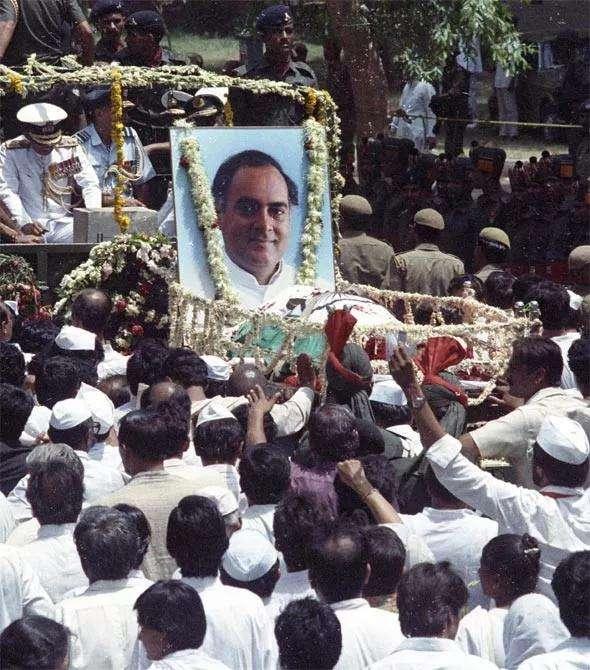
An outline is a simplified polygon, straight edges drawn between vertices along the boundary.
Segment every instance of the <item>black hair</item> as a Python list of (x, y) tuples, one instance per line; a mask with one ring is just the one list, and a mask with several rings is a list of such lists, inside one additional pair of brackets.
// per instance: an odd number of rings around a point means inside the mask
[(31, 396), (21, 389), (6, 383), (0, 383), (0, 440), (7, 442), (14, 442), (19, 440), (20, 436), (33, 409), (34, 403)]
[(119, 443), (129, 449), (140, 459), (147, 462), (157, 462), (176, 456), (178, 452), (178, 445), (175, 440), (171, 439), (169, 419), (154, 410), (136, 410), (127, 414), (122, 418), (119, 429)]
[(344, 406), (333, 404), (326, 404), (312, 413), (309, 423), (309, 441), (310, 447), (321, 463), (339, 462), (355, 456), (358, 449), (358, 434), (356, 430), (355, 419), (351, 411)]
[(256, 365), (247, 363), (241, 363), (234, 367), (227, 384), (227, 393), (231, 396), (240, 396), (245, 395), (257, 385), (260, 385), (263, 389), (266, 384), (266, 379), (261, 371)]
[(437, 498), (447, 503), (461, 503), (460, 499), (450, 492), (437, 478), (432, 467), (429, 464), (424, 473), (424, 483), (430, 498)]
[(336, 615), (328, 605), (310, 597), (290, 602), (278, 616), (275, 623), (275, 636), (278, 643), (280, 666), (284, 670), (332, 670), (339, 660), (342, 648), (342, 633), (340, 623)]
[(510, 248), (503, 244), (495, 240), (491, 240), (479, 237), (478, 244), (482, 251), (485, 258), (488, 263), (500, 265), (507, 263), (510, 256)]
[(530, 289), (525, 298), (525, 304), (535, 300), (539, 304), (540, 317), (543, 327), (550, 330), (567, 328), (570, 322), (571, 315), (568, 291), (562, 286), (550, 281), (544, 281), (539, 283)]
[(35, 385), (36, 396), (40, 404), (51, 409), (57, 402), (76, 396), (81, 384), (79, 364), (73, 359), (62, 356), (52, 356), (43, 361), (36, 372)]
[(83, 511), (74, 531), (74, 539), (83, 569), (90, 582), (101, 580), (112, 580), (125, 579), (134, 567), (139, 550), (140, 541), (135, 521), (127, 514), (112, 508), (101, 506), (92, 506)]
[(540, 568), (540, 551), (538, 541), (526, 533), (522, 535), (510, 534), (504, 534), (494, 537), (483, 547), (481, 559), (481, 566), (502, 579), (504, 594), (512, 601), (525, 594), (535, 592)]
[(590, 459), (586, 458), (581, 464), (570, 464), (556, 459), (543, 450), (536, 442), (533, 447), (533, 466), (540, 466), (551, 485), (574, 488), (584, 486), (590, 469)]
[(528, 292), (537, 284), (544, 280), (541, 276), (534, 274), (526, 274), (517, 278), (513, 285), (513, 297), (515, 302), (523, 302)]
[[(399, 509), (396, 494), (396, 485), (397, 479), (396, 470), (391, 461), (383, 455), (375, 454), (360, 458), (366, 476), (371, 485), (378, 490), (395, 509)], [(334, 487), (336, 492), (338, 505), (338, 512), (341, 519), (347, 519), (360, 526), (365, 526), (373, 523), (372, 513), (365, 503), (353, 489), (342, 482), (338, 474), (334, 481)]]
[(94, 288), (88, 288), (77, 293), (72, 302), (71, 309), (71, 318), (79, 327), (84, 329), (97, 335), (102, 335), (106, 328), (112, 309), (112, 301), (108, 293)]
[(467, 604), (468, 592), (462, 579), (451, 568), (447, 561), (436, 563), (422, 563), (414, 566), (401, 577), (397, 593), (397, 603), (402, 633), (407, 637), (434, 637), (441, 636), (448, 624), (450, 616), (459, 617), (459, 611)]
[(570, 368), (574, 375), (577, 385), (581, 388), (588, 388), (590, 385), (590, 338), (586, 338), (582, 337), (571, 344), (568, 353), (568, 363)]
[(200, 596), (195, 589), (179, 580), (161, 580), (153, 584), (139, 596), (134, 605), (137, 615), (139, 625), (158, 631), (164, 635), (169, 654), (184, 649), (197, 649), (202, 646), (207, 628), (205, 612)]
[(22, 322), (19, 334), (18, 341), (21, 348), (25, 353), (35, 354), (44, 350), (52, 344), (60, 329), (51, 319), (26, 319)]
[(5, 383), (20, 387), (23, 385), (25, 378), (25, 360), (22, 352), (15, 346), (7, 342), (0, 341), (0, 383)]
[(128, 403), (131, 398), (131, 394), (126, 376), (122, 375), (115, 375), (102, 380), (97, 387), (112, 401), (115, 408), (118, 408)]
[(185, 496), (172, 511), (168, 521), (166, 543), (168, 552), (175, 560), (181, 571), (183, 577), (198, 577), (217, 576), (222, 558), (229, 545), (224, 521), (215, 503), (208, 498), (196, 495)]
[(561, 618), (572, 637), (590, 637), (590, 551), (586, 550), (571, 553), (568, 557), (559, 563), (554, 572), (551, 583), (554, 592), (558, 603)]
[(7, 669), (30, 670), (54, 670), (62, 665), (68, 654), (70, 632), (66, 627), (50, 618), (38, 615), (26, 615), (9, 624), (2, 632), (0, 636), (0, 666)]
[(552, 386), (559, 387), (561, 382), (561, 377), (563, 369), (563, 360), (560, 348), (555, 342), (548, 338), (532, 336), (518, 339), (513, 342), (512, 357), (512, 361), (517, 365), (522, 365), (530, 371), (535, 370), (544, 369), (546, 373), (547, 385)]
[(471, 288), (474, 292), (474, 298), (480, 302), (484, 302), (485, 299), (484, 284), (480, 278), (472, 274), (465, 274), (452, 278), (447, 289), (447, 295), (452, 295), (455, 291), (463, 289), (465, 282), (471, 282)]
[(81, 511), (84, 495), (84, 470), (78, 455), (73, 455), (71, 464), (61, 459), (53, 459), (31, 466), (27, 483), (26, 496), (31, 506), (33, 515), (41, 525), (75, 523)]
[(273, 592), (280, 575), (279, 564), (278, 558), (274, 565), (263, 575), (255, 580), (247, 581), (241, 581), (233, 578), (226, 572), (222, 564), (220, 567), (220, 577), (223, 584), (237, 588), (242, 588), (253, 593), (262, 599), (269, 598)]
[(240, 453), (244, 438), (244, 434), (241, 426), (237, 419), (232, 418), (212, 420), (196, 426), (198, 417), (195, 417), (194, 440), (195, 451), (207, 464), (214, 463), (227, 463), (236, 459)]
[(138, 570), (143, 562), (151, 541), (151, 528), (148, 520), (143, 511), (137, 507), (126, 503), (113, 504), (113, 509), (117, 510), (130, 518), (134, 524), (136, 529), (139, 541), (137, 557), (133, 565), (133, 569)]
[(512, 308), (514, 301), (513, 286), (517, 278), (509, 272), (503, 271), (493, 271), (484, 282), (484, 286), (487, 304), (502, 309), (508, 309)]
[(74, 450), (87, 451), (89, 446), (89, 438), (93, 431), (94, 422), (92, 416), (81, 423), (69, 429), (57, 429), (50, 425), (47, 432), (50, 439), (54, 444), (65, 444), (69, 446)]
[(290, 486), (290, 462), (286, 456), (272, 448), (261, 446), (246, 450), (242, 456), (239, 464), (240, 488), (248, 498), (249, 504), (274, 504), (278, 503)]
[[(263, 428), (264, 434), (268, 443), (275, 442), (278, 436), (278, 427), (270, 411), (268, 411), (263, 416)], [(244, 434), (246, 434), (247, 430), (249, 411), (249, 406), (247, 403), (243, 403), (231, 410), (233, 414), (240, 423), (242, 427)]]
[[(167, 434), (170, 444), (168, 449), (168, 453), (175, 455), (179, 454), (185, 451), (190, 441), (190, 423), (191, 403), (190, 398), (184, 388), (178, 387), (169, 398), (158, 403), (154, 406), (154, 411), (164, 419), (168, 426)], [(149, 392), (146, 391), (145, 395), (149, 398)]]
[(360, 597), (367, 574), (368, 558), (368, 548), (366, 540), (360, 529), (352, 528), (338, 528), (326, 536), (314, 542), (310, 556), (309, 574), (311, 584), (322, 598), (327, 602), (332, 603)]
[(127, 378), (132, 395), (136, 396), (138, 392), (138, 387), (140, 383), (150, 385), (165, 380), (166, 376), (163, 370), (168, 353), (168, 349), (160, 340), (146, 340), (137, 347), (127, 362)]
[(273, 529), (275, 537), (275, 546), (283, 555), (286, 564), (290, 570), (302, 570), (309, 567), (309, 556), (314, 538), (316, 533), (326, 532), (333, 522), (333, 516), (328, 507), (318, 498), (311, 494), (299, 494), (289, 490), (283, 497), (276, 507), (273, 522)]
[(404, 569), (406, 557), (406, 549), (397, 534), (391, 529), (384, 526), (372, 526), (363, 530), (368, 550), (368, 560), (371, 570), (369, 579), (363, 588), (363, 597), (387, 596), (395, 592)]
[(414, 228), (416, 236), (420, 242), (425, 243), (438, 243), (442, 236), (443, 231), (428, 226), (422, 225), (415, 225)]
[(298, 189), (295, 183), (284, 171), (279, 163), (271, 156), (263, 152), (256, 150), (246, 150), (232, 156), (225, 160), (218, 169), (212, 184), (212, 194), (215, 201), (216, 208), (220, 211), (224, 210), (229, 189), (236, 174), (242, 168), (258, 168), (270, 166), (276, 169), (281, 175), (285, 181), (288, 192), (289, 203), (296, 206), (298, 203)]
[(192, 350), (187, 348), (170, 349), (164, 365), (164, 374), (174, 382), (186, 388), (196, 386), (206, 388), (208, 371), (205, 361)]
[(355, 424), (359, 438), (359, 445), (356, 453), (357, 457), (382, 454), (385, 450), (385, 444), (384, 435), (374, 421), (357, 418), (355, 420)]

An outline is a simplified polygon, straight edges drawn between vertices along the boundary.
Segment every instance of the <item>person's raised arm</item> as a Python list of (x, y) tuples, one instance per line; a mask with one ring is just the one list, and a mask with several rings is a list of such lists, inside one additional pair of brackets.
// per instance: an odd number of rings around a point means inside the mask
[(81, 50), (80, 60), (82, 64), (89, 66), (93, 64), (94, 60), (94, 51), (95, 47), (94, 42), (93, 33), (89, 23), (85, 20), (75, 25), (73, 31), (73, 38), (80, 44)]
[(264, 430), (264, 415), (272, 409), (281, 394), (279, 393), (274, 394), (271, 398), (267, 398), (262, 388), (258, 385), (247, 394), (249, 405), (247, 428), (245, 443), (246, 447), (268, 442)]

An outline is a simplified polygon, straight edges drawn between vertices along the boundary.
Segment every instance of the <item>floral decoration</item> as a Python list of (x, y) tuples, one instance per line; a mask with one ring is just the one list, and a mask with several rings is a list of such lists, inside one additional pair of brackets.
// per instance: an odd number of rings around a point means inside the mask
[(8, 300), (17, 301), (19, 315), (28, 318), (47, 318), (49, 308), (40, 306), (40, 291), (37, 285), (35, 273), (27, 261), (19, 256), (7, 254), (0, 254), (0, 299), (4, 301)]
[(117, 68), (113, 68), (111, 72), (112, 79), (111, 90), (112, 140), (115, 145), (116, 149), (117, 178), (114, 190), (114, 217), (122, 234), (127, 231), (130, 225), (130, 219), (128, 215), (124, 213), (124, 209), (125, 201), (124, 194), (126, 179), (123, 173), (124, 153), (124, 133), (123, 110), (123, 97), (121, 79), (121, 74)]

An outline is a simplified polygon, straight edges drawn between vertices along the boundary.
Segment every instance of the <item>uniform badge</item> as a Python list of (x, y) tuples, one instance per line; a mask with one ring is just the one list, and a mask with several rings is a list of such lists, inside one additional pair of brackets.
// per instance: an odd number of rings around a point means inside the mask
[(82, 168), (80, 160), (77, 156), (73, 157), (58, 163), (51, 163), (48, 168), (49, 173), (53, 179), (58, 179), (70, 177), (81, 172)]

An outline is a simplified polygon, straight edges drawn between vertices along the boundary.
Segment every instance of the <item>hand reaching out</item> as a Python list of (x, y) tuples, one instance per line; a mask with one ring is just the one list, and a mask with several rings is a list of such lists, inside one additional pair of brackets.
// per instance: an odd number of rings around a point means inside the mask
[(399, 385), (402, 389), (406, 389), (412, 386), (417, 386), (418, 383), (412, 361), (406, 349), (402, 346), (397, 346), (389, 362), (389, 366), (390, 372), (393, 378)]
[(362, 499), (373, 490), (373, 487), (367, 479), (361, 461), (352, 459), (354, 460), (348, 460), (338, 463), (337, 467), (341, 481), (354, 490)]
[(250, 408), (250, 412), (258, 412), (263, 415), (270, 411), (282, 394), (279, 392), (275, 393), (269, 398), (266, 397), (264, 391), (260, 385), (256, 385), (246, 396), (248, 400)]

